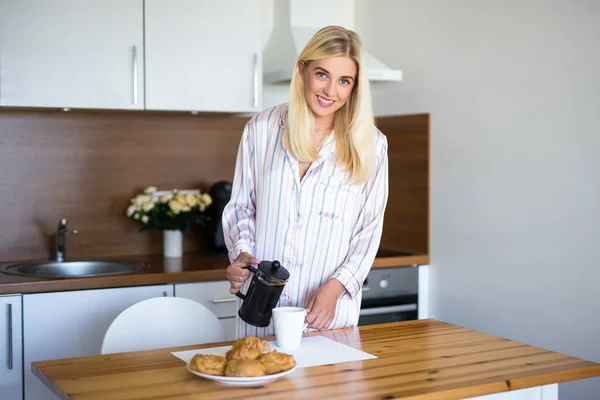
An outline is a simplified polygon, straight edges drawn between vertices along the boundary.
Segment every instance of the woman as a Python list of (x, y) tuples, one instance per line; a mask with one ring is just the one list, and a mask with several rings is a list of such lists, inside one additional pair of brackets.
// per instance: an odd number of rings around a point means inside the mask
[[(291, 274), (280, 298), (279, 306), (298, 306), (307, 308), (306, 321), (311, 329), (331, 329), (357, 325), (362, 294), (362, 285), (372, 264), (380, 242), (384, 213), (388, 196), (388, 178), (387, 139), (374, 125), (369, 85), (361, 52), (360, 40), (354, 32), (332, 25), (317, 32), (299, 56), (291, 82), (290, 102), (265, 110), (252, 118), (245, 127), (238, 152), (231, 199), (223, 213), (223, 229), (231, 263), (226, 270), (232, 293), (248, 288), (250, 272), (242, 267), (265, 260), (278, 260)], [(263, 336), (274, 334), (273, 326), (258, 328), (247, 324), (238, 318), (237, 336)]]

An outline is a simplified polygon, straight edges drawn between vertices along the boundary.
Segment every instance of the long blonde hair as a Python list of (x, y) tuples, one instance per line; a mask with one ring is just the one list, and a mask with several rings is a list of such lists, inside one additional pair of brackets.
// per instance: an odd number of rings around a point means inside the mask
[(339, 26), (329, 26), (321, 29), (313, 36), (299, 56), (292, 75), (288, 115), (283, 141), (284, 145), (296, 159), (302, 162), (312, 162), (318, 158), (318, 151), (313, 144), (313, 134), (315, 119), (307, 103), (304, 93), (304, 81), (300, 75), (297, 64), (302, 60), (307, 67), (312, 61), (331, 57), (344, 56), (350, 57), (357, 65), (357, 80), (348, 101), (336, 112), (334, 122), (334, 133), (336, 141), (336, 163), (350, 173), (350, 182), (359, 183), (368, 179), (374, 169), (376, 159), (375, 150), (376, 129), (374, 124), (369, 83), (363, 60), (361, 41), (356, 33)]

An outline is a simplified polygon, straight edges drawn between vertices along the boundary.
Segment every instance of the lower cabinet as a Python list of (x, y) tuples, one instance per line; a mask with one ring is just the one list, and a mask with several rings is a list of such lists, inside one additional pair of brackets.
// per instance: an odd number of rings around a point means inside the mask
[(164, 285), (58, 292), (23, 295), (23, 356), (24, 392), (25, 400), (48, 400), (58, 398), (38, 380), (31, 372), (31, 363), (37, 361), (87, 356), (100, 354), (104, 334), (114, 319), (128, 307), (140, 301), (156, 297), (173, 295), (173, 284)]
[(22, 318), (21, 295), (16, 295), (4, 296), (0, 295), (0, 339), (0, 380), (0, 398), (8, 400), (22, 400), (23, 386), (22, 347)]
[(235, 340), (237, 339), (236, 334), (236, 317), (234, 316), (232, 317), (225, 317), (219, 318), (223, 326), (225, 332), (226, 338), (226, 340)]
[(5, 337), (5, 331), (7, 339), (0, 341), (0, 391), (2, 400), (57, 400), (56, 396), (42, 384), (40, 380), (31, 373), (31, 362), (95, 355), (100, 354), (104, 334), (114, 319), (123, 311), (137, 302), (156, 297), (167, 296), (176, 296), (193, 300), (203, 304), (218, 317), (224, 328), (227, 340), (235, 340), (235, 324), (238, 305), (235, 296), (229, 294), (229, 281), (214, 281), (161, 285), (69, 291), (9, 296), (0, 296), (0, 337)]
[(558, 384), (547, 385), (505, 392), (469, 398), (472, 400), (558, 400)]
[(224, 328), (227, 340), (236, 340), (235, 326), (236, 316), (238, 307), (237, 302), (237, 297), (229, 293), (230, 285), (228, 281), (213, 281), (211, 282), (200, 282), (175, 284), (175, 296), (185, 298), (196, 301), (205, 306), (217, 316), (221, 322)]

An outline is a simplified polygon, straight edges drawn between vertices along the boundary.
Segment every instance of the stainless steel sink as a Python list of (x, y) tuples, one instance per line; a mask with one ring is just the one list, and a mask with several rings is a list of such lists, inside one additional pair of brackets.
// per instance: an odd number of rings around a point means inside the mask
[(61, 262), (55, 261), (34, 261), (8, 265), (2, 268), (0, 271), (12, 275), (41, 277), (58, 278), (69, 278), (106, 276), (128, 274), (138, 272), (146, 268), (146, 264), (136, 263), (117, 262), (105, 261), (65, 261)]

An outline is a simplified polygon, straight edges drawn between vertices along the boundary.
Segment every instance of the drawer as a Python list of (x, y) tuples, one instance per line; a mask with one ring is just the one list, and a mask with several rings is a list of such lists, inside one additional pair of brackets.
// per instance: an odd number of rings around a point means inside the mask
[(236, 317), (224, 317), (226, 318), (222, 318), (218, 319), (220, 320), (225, 332), (225, 339), (229, 341), (232, 341), (237, 339), (236, 334)]
[(229, 317), (234, 317), (238, 309), (236, 296), (229, 293), (230, 285), (228, 281), (213, 281), (209, 282), (203, 282), (175, 284), (175, 296), (190, 299), (198, 302), (206, 307), (215, 314), (218, 318)]

